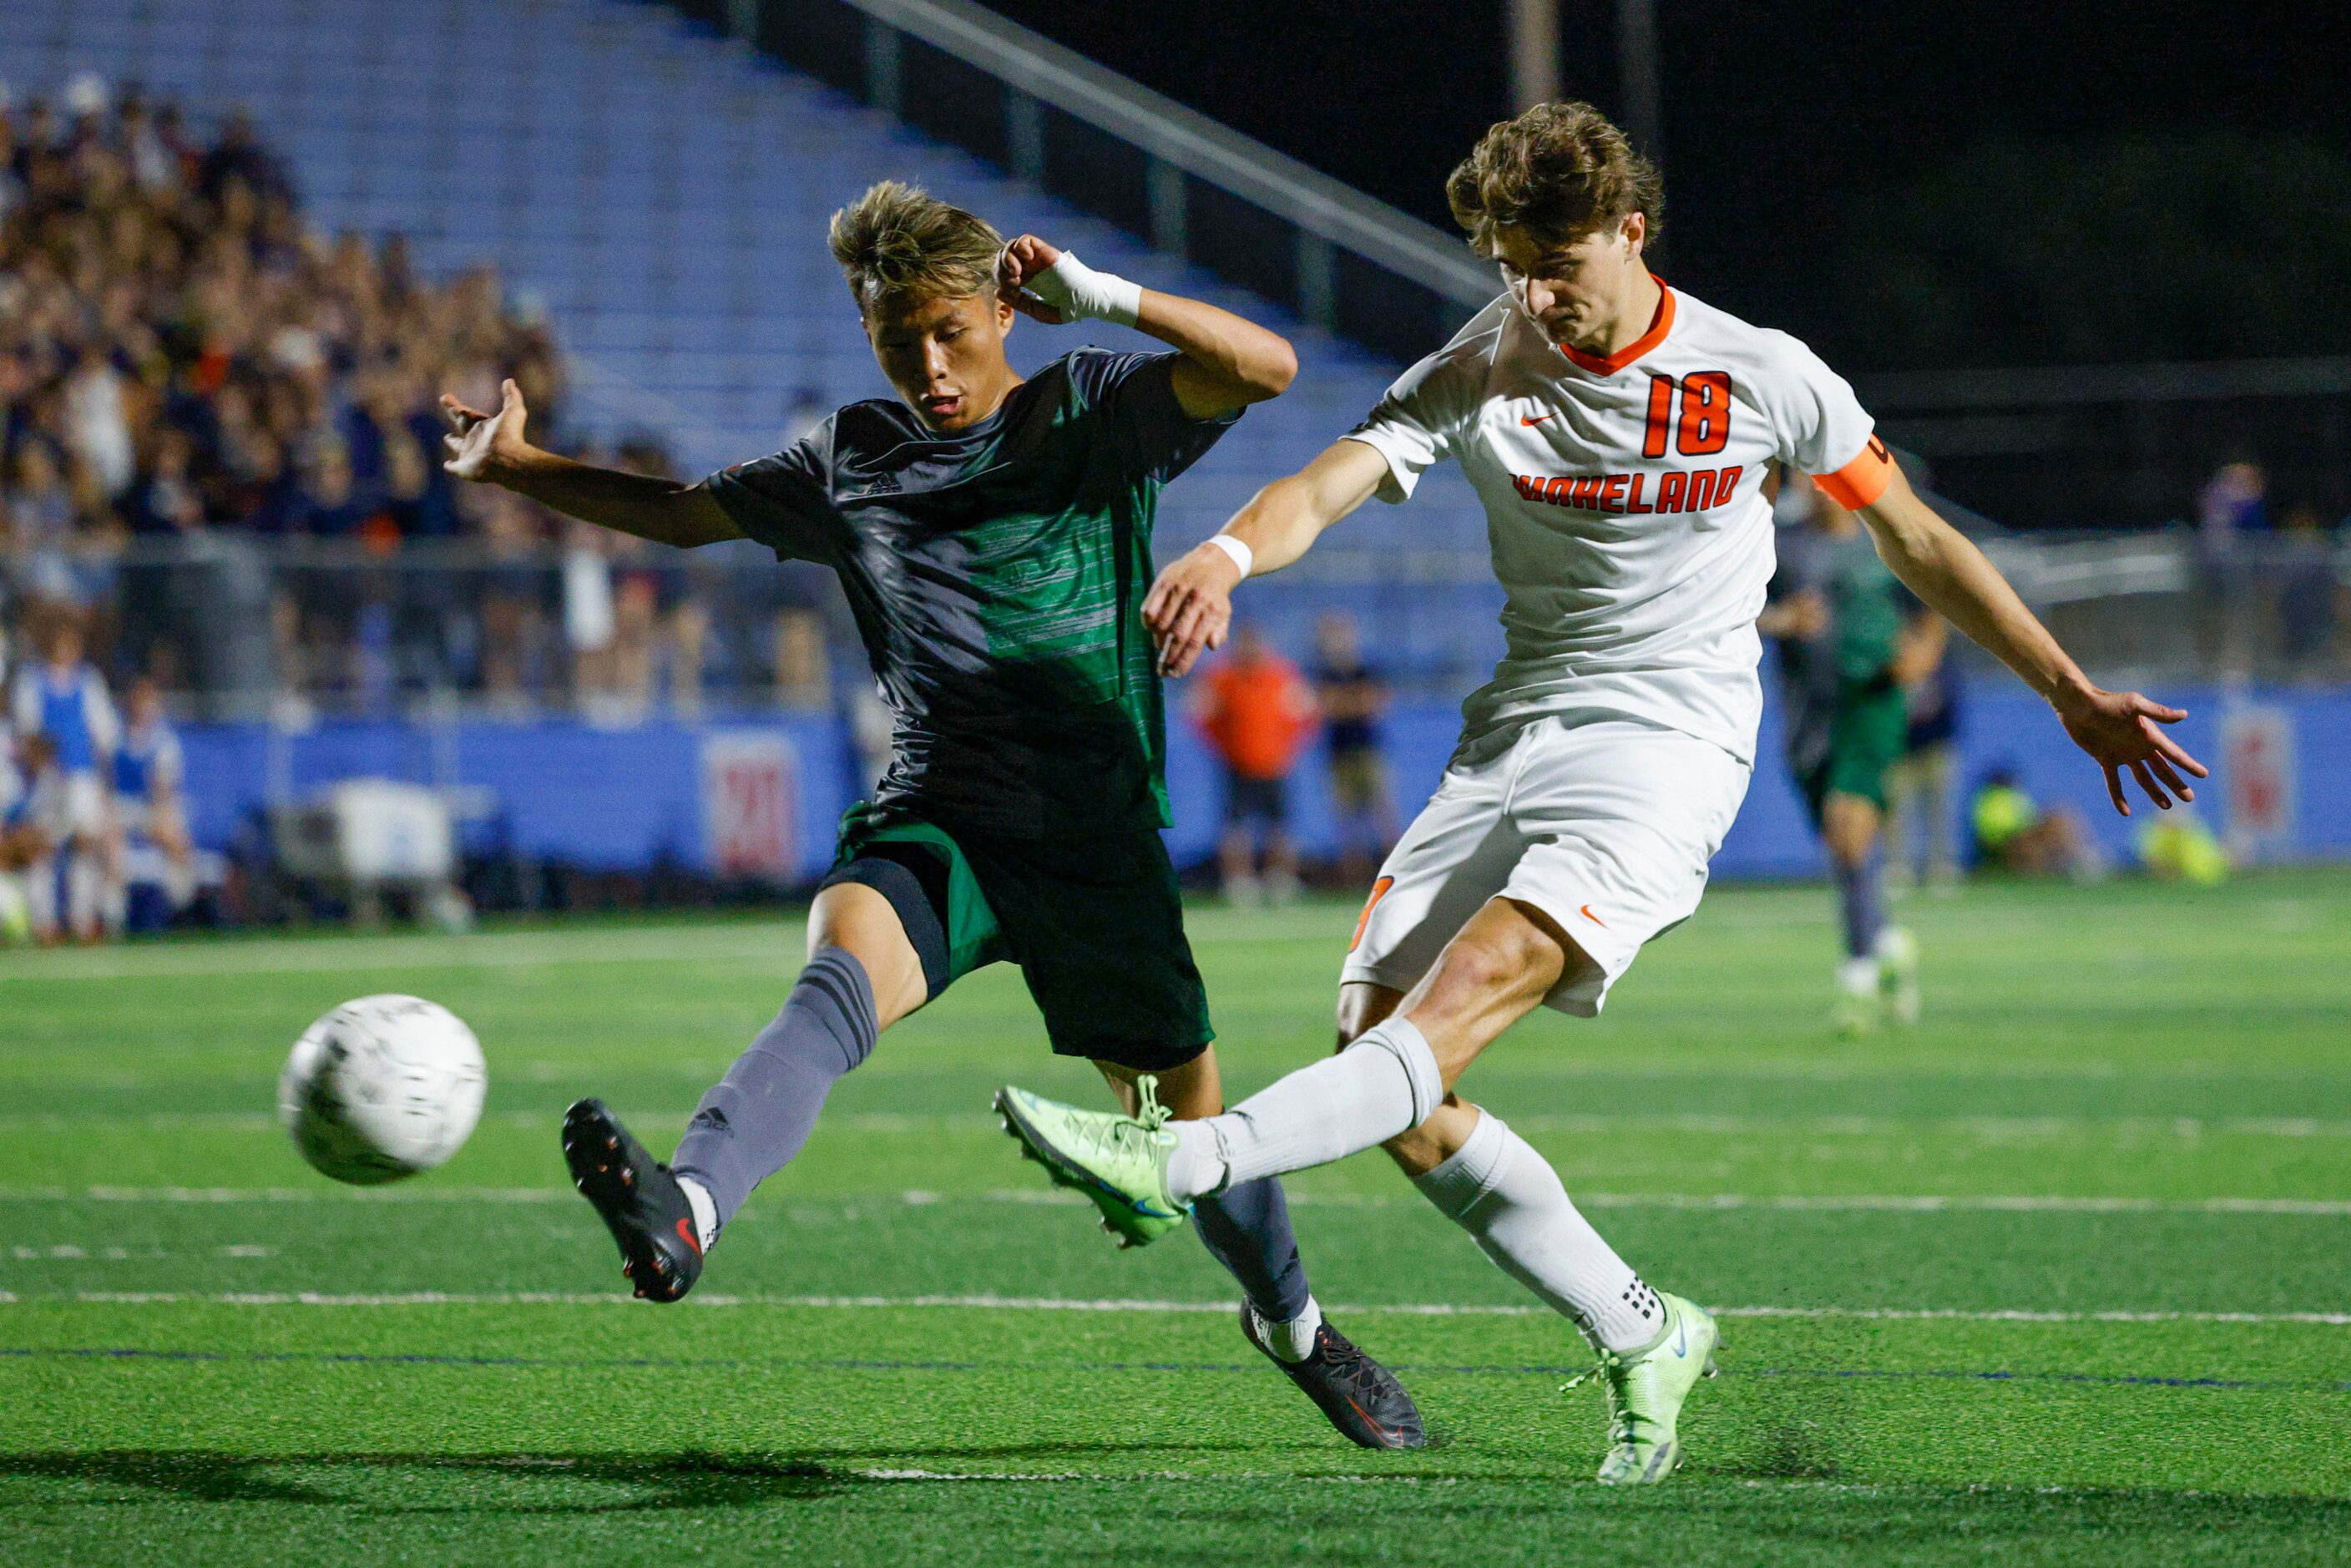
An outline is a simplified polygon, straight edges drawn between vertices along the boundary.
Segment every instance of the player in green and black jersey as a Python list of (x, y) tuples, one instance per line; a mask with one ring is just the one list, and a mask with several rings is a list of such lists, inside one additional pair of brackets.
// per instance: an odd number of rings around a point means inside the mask
[[(1092, 1059), (1132, 1112), (1199, 1117), (1223, 1109), (1204, 992), (1185, 936), (1176, 877), (1158, 832), (1168, 824), (1161, 690), (1139, 605), (1154, 577), (1151, 541), (1157, 496), (1253, 403), (1280, 393), (1296, 370), (1286, 340), (1228, 312), (1102, 274), (1030, 235), (1007, 243), (982, 219), (892, 182), (834, 215), (830, 241), (895, 399), (852, 403), (793, 446), (686, 487), (572, 463), (528, 445), (514, 382), (495, 414), (447, 404), (453, 474), (503, 485), (584, 520), (679, 547), (747, 538), (838, 573), (893, 722), (893, 758), (874, 795), (843, 818), (836, 862), (810, 912), (809, 962), (780, 1013), (703, 1100), (669, 1167), (654, 1163), (600, 1101), (580, 1101), (566, 1116), (564, 1144), (573, 1176), (615, 1233), (638, 1295), (676, 1301), (698, 1278), (704, 1253), (756, 1185), (798, 1154), (833, 1082), (865, 1058), (877, 1035), (977, 967), (1003, 959), (1020, 965), (1056, 1052)], [(1415, 1446), (1419, 1416), (1395, 1379), (1325, 1323), (1309, 1291), (1279, 1186), (1269, 1179), (1198, 1200), (1202, 1237), (1248, 1291), (1241, 1325), (1347, 1435), (1368, 1447)], [(1051, 324), (1092, 316), (1137, 327), (1175, 352), (1071, 351), (1024, 382), (1003, 347), (1017, 311)]]
[(1779, 641), (1789, 765), (1832, 862), (1839, 891), (1846, 956), (1839, 970), (1836, 1021), (1849, 1034), (1872, 1030), (1885, 1007), (1900, 1022), (1915, 1022), (1918, 1009), (1917, 946), (1909, 931), (1886, 922), (1881, 841), (1887, 771), (1901, 756), (1907, 726), (1907, 689), (1932, 674), (1944, 652), (1945, 624), (1895, 578), (1857, 517), (1800, 477), (1810, 508), (1802, 526), (1782, 530), (1777, 541), (1778, 564), (1758, 629)]

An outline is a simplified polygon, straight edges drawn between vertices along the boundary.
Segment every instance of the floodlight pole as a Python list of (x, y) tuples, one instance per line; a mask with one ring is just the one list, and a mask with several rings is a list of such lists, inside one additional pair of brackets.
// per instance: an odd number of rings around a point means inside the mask
[(1654, 163), (1663, 165), (1659, 56), (1656, 28), (1656, 0), (1616, 0), (1617, 44), (1625, 131), (1636, 151)]
[(1513, 113), (1559, 98), (1561, 91), (1558, 0), (1506, 0)]

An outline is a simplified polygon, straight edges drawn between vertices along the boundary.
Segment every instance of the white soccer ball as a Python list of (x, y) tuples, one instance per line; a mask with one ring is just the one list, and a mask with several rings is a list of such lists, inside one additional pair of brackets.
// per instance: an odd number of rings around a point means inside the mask
[(486, 1086), (486, 1064), (477, 1039), (464, 1022), (437, 1004), (407, 995), (381, 995), (349, 1001), (321, 1017), (297, 1041), (279, 1082), (279, 1116), (306, 1161), (320, 1173), (350, 1185), (379, 1185), (442, 1165), (460, 1148), (478, 1122)]

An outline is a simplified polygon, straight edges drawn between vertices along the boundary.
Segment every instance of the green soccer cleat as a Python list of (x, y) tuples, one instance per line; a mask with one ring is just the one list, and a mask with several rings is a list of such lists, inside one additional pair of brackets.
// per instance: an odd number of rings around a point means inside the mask
[(1142, 1102), (1140, 1116), (1084, 1110), (1045, 1099), (1012, 1086), (998, 1091), (994, 1101), (1007, 1132), (1021, 1145), (1025, 1155), (1042, 1164), (1054, 1183), (1084, 1191), (1102, 1212), (1103, 1228), (1116, 1237), (1122, 1248), (1144, 1246), (1183, 1223), (1192, 1206), (1176, 1203), (1169, 1192), (1166, 1171), (1176, 1136), (1163, 1126), (1168, 1115), (1155, 1099), (1155, 1079), (1147, 1075), (1137, 1079)]
[(1611, 1412), (1611, 1447), (1594, 1479), (1605, 1485), (1646, 1485), (1663, 1481), (1677, 1469), (1683, 1456), (1677, 1427), (1680, 1408), (1701, 1378), (1717, 1375), (1713, 1354), (1720, 1340), (1712, 1316), (1691, 1301), (1670, 1293), (1658, 1292), (1669, 1313), (1666, 1333), (1646, 1350), (1632, 1353), (1602, 1352), (1596, 1372), (1580, 1375), (1562, 1387), (1571, 1389), (1596, 1375), (1604, 1382)]

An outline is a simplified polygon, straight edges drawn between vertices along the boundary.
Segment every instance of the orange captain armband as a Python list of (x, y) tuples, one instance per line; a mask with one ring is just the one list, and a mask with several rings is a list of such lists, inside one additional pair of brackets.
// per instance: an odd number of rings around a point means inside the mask
[(1896, 469), (1893, 458), (1882, 440), (1873, 433), (1861, 452), (1835, 473), (1813, 476), (1816, 485), (1834, 502), (1850, 510), (1858, 510), (1875, 502), (1888, 486)]

